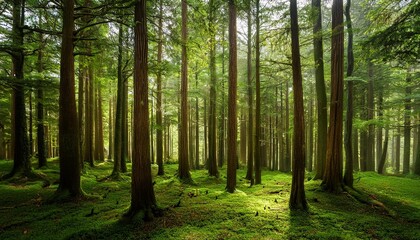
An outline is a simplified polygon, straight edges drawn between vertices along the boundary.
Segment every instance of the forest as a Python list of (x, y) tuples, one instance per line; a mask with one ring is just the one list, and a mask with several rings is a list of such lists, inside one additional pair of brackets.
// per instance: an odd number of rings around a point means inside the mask
[(0, 0), (0, 239), (420, 239), (420, 0), (129, 0)]

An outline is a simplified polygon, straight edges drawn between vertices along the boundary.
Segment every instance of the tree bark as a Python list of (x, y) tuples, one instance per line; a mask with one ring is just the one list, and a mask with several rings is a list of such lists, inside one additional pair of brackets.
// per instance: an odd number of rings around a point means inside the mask
[(163, 110), (162, 103), (162, 70), (163, 38), (163, 25), (162, 21), (163, 15), (163, 0), (159, 0), (159, 14), (160, 18), (158, 20), (158, 49), (157, 62), (158, 66), (157, 77), (156, 82), (157, 80), (157, 94), (156, 117), (156, 123), (157, 127), (156, 132), (156, 159), (158, 166), (158, 175), (164, 175), (163, 154), (163, 127), (162, 114)]
[(383, 150), (381, 156), (381, 158), (378, 165), (378, 172), (379, 174), (383, 174), (384, 172), (384, 167), (385, 165), (387, 152), (389, 135), (389, 129), (390, 128), (386, 127), (385, 134), (385, 138), (383, 146)]
[(56, 192), (57, 197), (63, 194), (68, 194), (70, 198), (79, 199), (84, 196), (80, 183), (80, 166), (79, 143), (79, 131), (75, 131), (78, 127), (78, 120), (76, 111), (75, 90), (74, 67), (73, 37), (74, 27), (74, 0), (65, 0), (63, 7), (63, 19), (62, 38), (60, 71), (59, 124), (59, 143), (60, 173), (60, 181), (59, 186)]
[(406, 79), (406, 83), (405, 94), (406, 92), (405, 101), (404, 123), (404, 142), (403, 163), (403, 174), (409, 174), (410, 170), (410, 155), (411, 133), (411, 100), (410, 95), (412, 94), (411, 85), (411, 77), (409, 71)]
[[(345, 125), (344, 142), (345, 147), (346, 161), (344, 179), (344, 184), (350, 187), (353, 187), (353, 151), (352, 145), (353, 115), (353, 86), (354, 84), (352, 80), (347, 80), (347, 112)], [(354, 66), (353, 43), (353, 35), (352, 22), (350, 12), (351, 4), (351, 0), (347, 0), (345, 11), (348, 33), (347, 63), (347, 77), (351, 77), (353, 73)]]
[(126, 216), (132, 217), (140, 211), (144, 211), (146, 220), (153, 217), (152, 210), (156, 209), (156, 203), (152, 180), (150, 156), (149, 112), (148, 103), (148, 42), (147, 31), (146, 8), (146, 0), (138, 0), (135, 5), (135, 15), (134, 19), (135, 23), (134, 34), (135, 34), (134, 65), (134, 126), (133, 153), (131, 206)]
[(188, 72), (187, 41), (188, 37), (187, 28), (187, 4), (186, 0), (182, 0), (182, 51), (181, 90), (181, 122), (180, 131), (179, 154), (180, 157), (179, 162), (178, 177), (182, 180), (191, 181), (191, 176), (189, 171), (188, 152), (188, 95)]
[(305, 136), (304, 113), (302, 78), (300, 58), (299, 39), (299, 30), (297, 8), (297, 0), (291, 0), (290, 3), (291, 30), (292, 46), (293, 87), (294, 99), (294, 124), (293, 147), (293, 168), (292, 185), (289, 204), (290, 209), (300, 209), (307, 210), (308, 206), (306, 201), (304, 188), (305, 168)]
[(327, 111), (327, 103), (326, 90), (324, 76), (323, 48), (322, 27), (321, 0), (312, 0), (312, 7), (317, 17), (314, 17), (313, 28), (314, 37), (313, 41), (314, 49), (315, 73), (316, 86), (317, 104), (317, 116), (318, 120), (317, 125), (318, 132), (317, 137), (317, 143), (316, 174), (314, 179), (323, 179), (323, 175), (325, 170), (326, 153), (327, 139), (327, 124), (328, 120)]
[(31, 168), (29, 142), (27, 131), (26, 113), (24, 87), (21, 83), (24, 79), (24, 54), (23, 49), (24, 39), (24, 35), (22, 26), (24, 25), (24, 9), (25, 1), (19, 0), (14, 0), (13, 3), (12, 15), (13, 19), (12, 34), (12, 39), (13, 45), (17, 47), (13, 52), (12, 57), (13, 71), (13, 75), (17, 84), (13, 86), (12, 103), (12, 111), (13, 115), (12, 122), (12, 136), (13, 160), (13, 167), (11, 172), (3, 177), (3, 179), (12, 177), (19, 173), (23, 176), (29, 176), (32, 172)]
[(247, 34), (247, 80), (248, 102), (248, 130), (247, 165), (247, 170), (246, 179), (250, 180), (252, 186), (254, 182), (253, 171), (254, 160), (253, 162), (254, 146), (254, 138), (253, 131), (254, 127), (253, 120), (254, 116), (253, 115), (253, 102), (252, 79), (252, 6), (251, 1), (248, 3), (247, 16), (247, 27), (248, 25)]
[(255, 18), (256, 25), (256, 38), (255, 42), (256, 48), (256, 73), (255, 77), (256, 81), (256, 96), (255, 129), (255, 154), (254, 158), (255, 164), (255, 184), (261, 184), (261, 126), (261, 108), (260, 85), (260, 39), (259, 41), (260, 33), (260, 28), (259, 9), (260, 7), (259, 0), (256, 0), (256, 20)]
[(226, 188), (228, 192), (233, 193), (236, 188), (236, 176), (237, 148), (237, 108), (236, 104), (237, 96), (237, 43), (236, 20), (236, 6), (234, 0), (229, 0), (229, 79), (228, 112), (228, 143), (227, 180), (227, 184)]
[(324, 177), (322, 184), (324, 190), (332, 192), (342, 192), (342, 141), (343, 119), (343, 87), (344, 73), (343, 69), (344, 46), (343, 15), (343, 0), (333, 0), (332, 13), (332, 41), (331, 60), (332, 64), (331, 69), (331, 90), (330, 113), (329, 130), (328, 130), (326, 163)]
[[(374, 138), (375, 134), (374, 129), (374, 125), (369, 123), (368, 128), (366, 146), (366, 159), (365, 157), (366, 165), (366, 171), (375, 171), (375, 166), (374, 143)], [(373, 120), (374, 114), (374, 73), (373, 64), (369, 59), (368, 66), (368, 73), (369, 77), (367, 89), (367, 119), (368, 121)]]

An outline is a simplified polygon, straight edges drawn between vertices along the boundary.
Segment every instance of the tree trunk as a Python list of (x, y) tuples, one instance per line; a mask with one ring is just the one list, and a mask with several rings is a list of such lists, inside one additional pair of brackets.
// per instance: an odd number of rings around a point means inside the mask
[(395, 173), (400, 173), (400, 167), (401, 151), (400, 153), (401, 147), (401, 134), (400, 127), (397, 127), (396, 145), (395, 147), (396, 151), (395, 156), (396, 154), (395, 161)]
[(417, 135), (414, 137), (417, 137), (416, 148), (416, 154), (412, 157), (415, 157), (415, 163), (414, 170), (414, 174), (419, 175), (420, 175), (420, 100), (417, 100), (417, 104), (418, 110), (417, 108), (418, 114), (418, 118), (417, 116), (418, 121), (417, 126)]
[(114, 138), (113, 131), (114, 122), (113, 119), (115, 113), (114, 112), (114, 97), (111, 90), (110, 89), (109, 95), (110, 97), (109, 102), (109, 106), (108, 110), (109, 118), (108, 122), (109, 124), (109, 133), (108, 137), (109, 141), (108, 150), (108, 160), (111, 160), (113, 157), (114, 150), (113, 143), (113, 136)]
[(291, 30), (292, 46), (293, 87), (294, 99), (294, 120), (293, 155), (293, 167), (292, 186), (290, 196), (289, 207), (292, 209), (300, 209), (307, 210), (308, 206), (306, 201), (304, 188), (305, 168), (305, 137), (304, 114), (303, 97), (302, 78), (300, 58), (299, 39), (299, 32), (297, 8), (297, 4), (296, 0), (291, 0), (290, 3)]
[(260, 33), (260, 29), (259, 9), (260, 7), (259, 0), (256, 0), (256, 15), (255, 19), (256, 23), (256, 38), (255, 42), (256, 48), (256, 73), (255, 77), (256, 85), (256, 96), (255, 129), (255, 153), (254, 158), (255, 164), (255, 184), (261, 184), (261, 139), (262, 141), (261, 134), (261, 108), (260, 85), (260, 39), (259, 41)]
[(121, 159), (120, 157), (121, 165), (121, 171), (125, 173), (127, 170), (126, 163), (128, 156), (128, 140), (129, 136), (128, 131), (128, 119), (129, 121), (128, 114), (128, 76), (123, 75), (123, 91), (121, 111), (122, 116), (121, 125)]
[(383, 146), (383, 150), (380, 161), (379, 160), (378, 168), (378, 172), (379, 174), (383, 174), (384, 172), (384, 168), (386, 160), (387, 150), (388, 146), (388, 142), (389, 136), (388, 138), (389, 133), (389, 129), (390, 128), (386, 127), (385, 134), (385, 138)]
[(326, 153), (327, 139), (327, 123), (328, 119), (327, 112), (327, 103), (326, 90), (324, 76), (323, 48), (322, 27), (321, 0), (312, 0), (312, 7), (316, 13), (316, 17), (314, 17), (313, 28), (314, 38), (313, 42), (314, 48), (315, 74), (316, 85), (317, 103), (317, 116), (318, 120), (317, 125), (318, 132), (317, 137), (317, 143), (316, 174), (314, 179), (323, 179), (323, 175), (325, 170)]
[(12, 110), (13, 114), (12, 123), (12, 136), (13, 160), (13, 167), (11, 172), (3, 177), (3, 179), (12, 177), (17, 174), (20, 174), (24, 176), (29, 176), (32, 172), (31, 168), (29, 142), (27, 133), (27, 129), (25, 101), (25, 96), (24, 94), (25, 90), (23, 84), (18, 84), (24, 80), (24, 54), (23, 49), (24, 39), (24, 35), (22, 26), (24, 25), (24, 9), (25, 1), (19, 0), (14, 0), (12, 14), (13, 19), (12, 34), (12, 39), (13, 45), (17, 47), (13, 52), (12, 56), (13, 70), (13, 74), (17, 83), (13, 88), (13, 101)]
[(286, 90), (285, 99), (285, 109), (286, 107), (285, 114), (285, 133), (286, 137), (285, 141), (286, 141), (285, 147), (286, 147), (285, 153), (284, 166), (284, 171), (286, 172), (290, 172), (291, 170), (291, 156), (290, 131), (290, 116), (289, 111), (290, 113), (289, 92), (289, 83), (290, 82), (286, 81), (285, 92)]
[[(383, 129), (380, 124), (377, 126), (376, 149), (376, 163), (379, 168), (379, 163), (380, 163), (383, 151), (382, 150), (382, 141), (383, 135), (382, 131)], [(381, 88), (379, 88), (378, 93), (378, 111), (377, 118), (378, 116), (378, 121), (382, 121), (383, 119), (383, 89)]]
[(65, 0), (63, 7), (63, 18), (62, 39), (60, 71), (59, 124), (59, 143), (60, 173), (60, 182), (56, 194), (58, 201), (61, 194), (68, 194), (70, 198), (79, 199), (84, 195), (80, 183), (80, 166), (79, 143), (79, 131), (75, 131), (78, 127), (78, 121), (76, 109), (75, 92), (74, 65), (73, 39), (74, 25), (74, 0)]
[(343, 4), (342, 0), (333, 0), (332, 13), (332, 41), (331, 60), (332, 64), (331, 69), (331, 90), (330, 113), (330, 121), (327, 142), (327, 154), (325, 170), (323, 182), (322, 184), (324, 189), (331, 192), (342, 192), (342, 141), (343, 119), (343, 87), (344, 73), (343, 69), (344, 45), (343, 16)]
[(188, 37), (187, 28), (187, 4), (186, 0), (182, 0), (182, 59), (181, 82), (181, 120), (180, 131), (179, 154), (179, 163), (178, 176), (180, 179), (190, 181), (191, 177), (189, 170), (188, 155), (188, 95), (188, 74), (187, 41)]
[(246, 126), (246, 122), (245, 117), (244, 110), (242, 110), (240, 126), (240, 161), (242, 164), (246, 163), (246, 146), (247, 142), (246, 133), (247, 135)]
[[(199, 146), (199, 106), (198, 97), (196, 97), (195, 102), (196, 102), (195, 105), (195, 169), (200, 169), (200, 165)], [(196, 73), (196, 89), (198, 92), (198, 70)]]
[(157, 59), (158, 69), (156, 78), (157, 84), (157, 94), (156, 117), (156, 126), (157, 124), (156, 133), (156, 161), (158, 165), (158, 175), (164, 175), (163, 154), (163, 130), (162, 113), (163, 109), (162, 104), (162, 68), (163, 36), (163, 25), (162, 21), (163, 15), (163, 0), (159, 0), (159, 14), (160, 18), (158, 20), (158, 52)]
[[(374, 138), (375, 134), (374, 130), (374, 126), (373, 124), (369, 124), (368, 129), (366, 145), (366, 171), (375, 171), (375, 165), (374, 144)], [(369, 77), (367, 95), (367, 119), (368, 121), (373, 120), (374, 114), (374, 81), (373, 77), (374, 75), (373, 68), (373, 64), (370, 60), (368, 63), (368, 73)]]
[(135, 23), (134, 34), (135, 34), (134, 65), (134, 127), (133, 152), (131, 205), (127, 215), (131, 217), (140, 211), (144, 211), (145, 219), (149, 219), (154, 216), (151, 210), (156, 209), (156, 203), (152, 180), (150, 156), (149, 122), (148, 91), (148, 42), (147, 31), (146, 8), (146, 0), (138, 0), (135, 5), (135, 15), (134, 19)]
[(252, 5), (249, 1), (247, 12), (247, 27), (248, 25), (247, 34), (247, 80), (248, 102), (248, 134), (247, 169), (246, 179), (250, 180), (252, 186), (254, 182), (253, 173), (253, 167), (254, 163), (253, 159), (254, 149), (254, 138), (253, 131), (254, 127), (253, 120), (254, 116), (253, 115), (253, 102), (252, 79)]
[[(344, 184), (350, 187), (353, 187), (353, 151), (352, 145), (353, 111), (353, 84), (354, 84), (352, 80), (347, 80), (347, 112), (345, 125), (344, 142), (345, 147), (346, 161), (344, 179)], [(351, 0), (347, 0), (345, 11), (348, 33), (347, 63), (347, 77), (351, 77), (353, 73), (354, 66), (353, 43), (353, 35), (352, 22), (350, 12), (351, 4)]]
[(103, 123), (102, 104), (102, 98), (101, 87), (100, 83), (98, 83), (96, 91), (97, 91), (97, 106), (96, 115), (97, 123), (96, 121), (97, 127), (96, 135), (97, 137), (96, 151), (98, 152), (98, 156), (97, 160), (101, 162), (105, 161), (104, 152), (104, 146), (103, 127)]
[(117, 94), (115, 115), (114, 139), (114, 164), (113, 171), (111, 176), (118, 178), (121, 171), (122, 153), (122, 113), (123, 101), (124, 81), (122, 73), (122, 66), (123, 42), (124, 28), (122, 24), (119, 24), (118, 47), (118, 54), (117, 77)]
[[(47, 166), (46, 152), (45, 143), (45, 138), (44, 115), (44, 93), (41, 82), (39, 84), (37, 90), (37, 144), (38, 166), (39, 168)], [(37, 68), (38, 73), (42, 73), (44, 68), (43, 63), (43, 51), (44, 47), (43, 38), (43, 34), (39, 34), (40, 45), (38, 53), (38, 57)]]
[(85, 110), (86, 108), (85, 115), (85, 140), (84, 155), (83, 162), (89, 163), (92, 168), (94, 165), (94, 157), (93, 136), (94, 132), (93, 123), (93, 112), (94, 108), (93, 89), (93, 74), (92, 63), (88, 62), (86, 84), (85, 93)]
[(228, 192), (233, 193), (236, 188), (236, 176), (237, 148), (237, 108), (236, 104), (237, 98), (237, 43), (236, 20), (236, 6), (234, 0), (229, 0), (229, 84), (228, 107), (228, 143), (227, 180), (227, 184), (226, 188)]
[(410, 95), (412, 94), (411, 87), (411, 77), (408, 72), (408, 75), (406, 79), (406, 83), (405, 94), (406, 92), (405, 101), (404, 123), (404, 142), (403, 163), (403, 174), (409, 174), (410, 170), (410, 155), (411, 133), (411, 118), (410, 120), (411, 114), (411, 102)]
[(314, 127), (313, 112), (313, 100), (315, 99), (312, 99), (313, 93), (313, 89), (311, 86), (310, 93), (309, 106), (308, 113), (309, 117), (308, 122), (309, 120), (308, 127), (308, 132), (307, 150), (307, 163), (306, 167), (307, 171), (312, 172), (313, 168), (312, 169), (313, 163), (313, 151), (314, 147), (313, 140), (314, 136), (313, 131)]

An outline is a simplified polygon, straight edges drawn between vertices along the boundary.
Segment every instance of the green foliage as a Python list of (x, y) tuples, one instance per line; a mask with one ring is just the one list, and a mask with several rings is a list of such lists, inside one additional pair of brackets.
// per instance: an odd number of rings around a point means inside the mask
[[(416, 179), (393, 176), (382, 176), (372, 172), (355, 174), (355, 187), (368, 192), (372, 197), (381, 201), (389, 208), (397, 212), (397, 219), (386, 216), (381, 210), (359, 203), (347, 194), (333, 195), (319, 191), (319, 181), (309, 181), (305, 183), (307, 197), (310, 205), (310, 213), (296, 212), (289, 212), (288, 203), (291, 180), (291, 175), (272, 171), (264, 171), (263, 178), (264, 185), (249, 187), (249, 182), (242, 178), (245, 174), (244, 168), (238, 171), (239, 180), (237, 193), (229, 194), (224, 190), (225, 182), (225, 169), (221, 169), (221, 178), (208, 177), (206, 170), (192, 171), (193, 185), (184, 185), (174, 175), (178, 165), (166, 165), (167, 176), (156, 176), (157, 166), (153, 166), (156, 196), (159, 206), (164, 208), (164, 216), (149, 222), (138, 220), (132, 224), (123, 224), (118, 221), (129, 206), (130, 196), (130, 174), (123, 175), (123, 180), (116, 182), (109, 181), (97, 182), (111, 173), (113, 163), (105, 162), (94, 168), (87, 167), (82, 177), (83, 188), (88, 192), (95, 192), (103, 197), (99, 200), (78, 203), (44, 204), (43, 201), (53, 194), (57, 184), (43, 189), (40, 182), (1, 182), (0, 187), (0, 213), (0, 239), (7, 239), (206, 239), (388, 239), (416, 239), (420, 233), (420, 194), (417, 190), (420, 182)], [(58, 179), (58, 163), (56, 159), (49, 162), (50, 169), (36, 171), (45, 174), (53, 182)], [(8, 172), (11, 161), (0, 161), (0, 172)]]

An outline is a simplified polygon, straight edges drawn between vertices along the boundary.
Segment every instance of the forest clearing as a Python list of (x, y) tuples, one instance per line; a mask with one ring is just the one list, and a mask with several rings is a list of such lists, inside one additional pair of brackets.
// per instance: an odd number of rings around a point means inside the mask
[[(361, 203), (346, 192), (335, 196), (319, 190), (319, 181), (305, 181), (305, 185), (309, 207), (309, 213), (301, 211), (294, 212), (289, 210), (288, 201), (290, 195), (291, 175), (272, 171), (263, 171), (263, 179), (264, 184), (250, 187), (250, 182), (244, 178), (246, 173), (245, 169), (238, 169), (238, 191), (232, 195), (225, 192), (225, 174), (221, 174), (220, 178), (209, 177), (206, 170), (197, 170), (192, 172), (193, 184), (187, 185), (180, 183), (175, 175), (177, 164), (166, 165), (167, 172), (166, 176), (156, 176), (157, 166), (153, 166), (156, 197), (163, 212), (163, 216), (154, 218), (151, 222), (143, 222), (139, 217), (131, 224), (118, 223), (122, 214), (128, 209), (130, 202), (130, 176), (126, 173), (121, 181), (97, 181), (108, 176), (112, 171), (112, 163), (106, 162), (94, 168), (87, 168), (82, 180), (83, 187), (87, 192), (100, 196), (97, 200), (73, 203), (43, 204), (55, 192), (56, 184), (43, 188), (41, 182), (28, 183), (11, 182), (7, 185), (0, 184), (0, 194), (2, 198), (0, 225), (0, 239), (417, 239), (420, 234), (420, 195), (419, 188), (420, 182), (418, 177), (391, 176), (382, 176), (373, 172), (355, 174), (356, 181), (355, 187), (368, 193), (382, 202), (396, 214), (390, 217), (383, 209)], [(58, 167), (57, 160), (52, 160), (49, 164), (50, 168), (38, 171), (45, 173), (51, 182), (58, 180)], [(0, 162), (0, 172), (8, 172), (11, 162)]]

